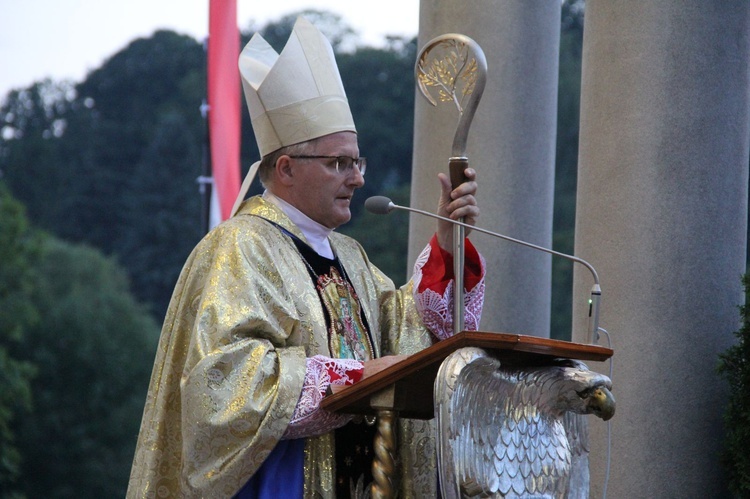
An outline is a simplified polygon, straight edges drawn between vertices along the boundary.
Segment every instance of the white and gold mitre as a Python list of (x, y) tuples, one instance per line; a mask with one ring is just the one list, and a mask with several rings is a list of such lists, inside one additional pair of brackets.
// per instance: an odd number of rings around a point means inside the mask
[(300, 17), (296, 22), (290, 37), (281, 53), (277, 53), (257, 32), (242, 51), (239, 58), (239, 66), (244, 92), (261, 157), (283, 147), (342, 131), (356, 131), (331, 45), (321, 32), (305, 19)]

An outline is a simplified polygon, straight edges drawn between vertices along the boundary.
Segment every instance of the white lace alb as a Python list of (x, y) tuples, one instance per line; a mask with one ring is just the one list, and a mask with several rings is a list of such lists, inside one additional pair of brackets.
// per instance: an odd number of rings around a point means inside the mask
[[(363, 362), (352, 359), (334, 359), (319, 355), (306, 359), (306, 372), (302, 391), (291, 420), (282, 439), (290, 439), (317, 436), (331, 431), (344, 425), (351, 420), (352, 415), (341, 415), (321, 409), (320, 405), (330, 385), (350, 385), (354, 383), (349, 375), (350, 371), (363, 370)], [(334, 373), (340, 377), (332, 381), (329, 372)]]

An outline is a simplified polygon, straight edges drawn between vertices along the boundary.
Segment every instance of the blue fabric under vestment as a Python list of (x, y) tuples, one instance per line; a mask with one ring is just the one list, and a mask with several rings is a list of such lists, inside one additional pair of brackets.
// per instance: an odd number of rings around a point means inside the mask
[(235, 499), (295, 499), (303, 497), (304, 472), (304, 457), (305, 439), (281, 440), (276, 446), (260, 468), (245, 485), (235, 497)]

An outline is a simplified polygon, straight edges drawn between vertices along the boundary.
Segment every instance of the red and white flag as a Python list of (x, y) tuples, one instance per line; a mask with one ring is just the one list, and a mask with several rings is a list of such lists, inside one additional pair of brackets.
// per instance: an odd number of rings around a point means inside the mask
[(209, 136), (211, 168), (213, 178), (210, 213), (210, 228), (230, 217), (232, 208), (239, 191), (240, 183), (240, 130), (241, 124), (240, 81), (238, 63), (240, 44), (240, 37), (237, 25), (237, 13), (236, 0), (210, 0), (209, 13), (209, 30), (207, 62), (208, 126)]

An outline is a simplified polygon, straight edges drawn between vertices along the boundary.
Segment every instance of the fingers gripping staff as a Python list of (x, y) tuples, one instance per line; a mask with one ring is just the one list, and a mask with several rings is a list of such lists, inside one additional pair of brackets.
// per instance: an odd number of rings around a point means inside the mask
[[(481, 48), (473, 39), (461, 34), (446, 34), (435, 38), (428, 42), (418, 55), (415, 70), (416, 80), (421, 93), (434, 107), (440, 102), (453, 102), (458, 109), (459, 118), (454, 137), (449, 165), (449, 170), (452, 188), (456, 188), (465, 180), (464, 173), (469, 164), (466, 154), (466, 145), (469, 129), (485, 87), (487, 71), (486, 59)], [(455, 225), (453, 236), (453, 246), (455, 287), (454, 294), (454, 332), (459, 333), (464, 327), (464, 227)]]

